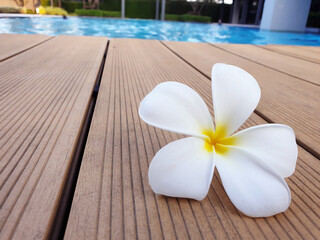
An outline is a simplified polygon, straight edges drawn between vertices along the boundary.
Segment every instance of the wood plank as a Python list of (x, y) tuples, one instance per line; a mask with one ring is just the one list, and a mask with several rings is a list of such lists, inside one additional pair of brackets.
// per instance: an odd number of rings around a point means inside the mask
[(8, 58), (33, 47), (42, 43), (54, 37), (50, 36), (25, 34), (0, 34), (0, 62)]
[(75, 147), (90, 99), (107, 43), (107, 38), (93, 37), (59, 36), (30, 50), (15, 56), (0, 63), (0, 160), (0, 205), (0, 239), (38, 239), (47, 237), (54, 218)]
[(320, 85), (320, 69), (319, 64), (301, 59), (285, 55), (275, 52), (264, 49), (253, 45), (237, 44), (214, 44), (218, 47), (231, 52), (245, 58), (261, 64), (284, 73), (315, 84)]
[[(147, 174), (150, 162), (156, 152), (168, 143), (184, 136), (154, 128), (144, 123), (138, 116), (138, 106), (143, 97), (158, 84), (165, 81), (176, 81), (184, 83), (196, 90), (204, 99), (213, 115), (210, 80), (188, 65), (158, 41), (130, 39), (111, 39), (101, 84), (84, 155), (66, 231), (65, 239), (104, 239), (108, 238), (131, 239), (193, 238), (216, 239), (278, 239), (317, 238), (320, 233), (320, 206), (316, 203), (319, 199), (319, 179), (320, 161), (299, 147), (299, 158), (296, 171), (287, 181), (292, 191), (292, 204), (286, 212), (273, 217), (256, 219), (246, 217), (236, 210), (227, 196), (216, 172), (207, 198), (200, 202), (186, 199), (170, 198), (154, 194), (149, 186)], [(243, 127), (267, 123), (254, 113)]]
[(288, 55), (294, 57), (299, 58), (310, 61), (316, 63), (320, 63), (320, 53), (319, 51), (315, 51), (316, 47), (312, 48), (314, 49), (310, 49), (302, 48), (297, 46), (283, 45), (262, 45), (258, 47), (260, 47), (263, 48), (280, 53)]
[(256, 110), (262, 114), (273, 122), (290, 125), (294, 130), (298, 139), (310, 150), (317, 156), (320, 156), (320, 141), (319, 137), (320, 131), (320, 101), (320, 87), (314, 85), (300, 80), (285, 74), (261, 65), (208, 44), (202, 43), (190, 43), (164, 42), (164, 44), (208, 77), (211, 78), (211, 70), (214, 63), (222, 62), (238, 66), (244, 69), (256, 78), (261, 88), (262, 94), (259, 104)]
[(317, 46), (295, 46), (300, 49), (306, 49), (304, 50), (319, 52), (320, 54), (320, 48)]

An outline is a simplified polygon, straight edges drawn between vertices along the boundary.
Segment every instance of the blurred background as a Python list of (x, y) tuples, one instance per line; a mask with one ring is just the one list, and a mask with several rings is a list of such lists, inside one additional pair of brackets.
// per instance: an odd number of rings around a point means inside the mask
[[(263, 6), (266, 0), (174, 0), (106, 0), (0, 0), (0, 13), (21, 13), (32, 14), (36, 13), (36, 8), (43, 7), (42, 13), (47, 14), (58, 14), (62, 15), (66, 13), (58, 8), (65, 10), (69, 15), (88, 16), (97, 16), (135, 18), (144, 19), (161, 19), (163, 8), (165, 13), (164, 19), (174, 21), (212, 22), (219, 22), (219, 18), (222, 23), (242, 24), (259, 25), (261, 21)], [(306, 26), (316, 28), (320, 28), (320, 0), (312, 0), (311, 3)], [(122, 10), (122, 4), (125, 5)], [(121, 11), (124, 12), (122, 16)]]

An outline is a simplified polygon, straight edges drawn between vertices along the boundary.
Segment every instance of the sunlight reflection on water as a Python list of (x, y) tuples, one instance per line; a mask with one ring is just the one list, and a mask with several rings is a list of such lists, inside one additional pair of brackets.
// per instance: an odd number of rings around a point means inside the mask
[(305, 34), (280, 32), (262, 31), (256, 28), (248, 28), (224, 25), (212, 24), (175, 22), (165, 21), (165, 22), (150, 20), (124, 19), (126, 20), (105, 18), (70, 17), (66, 20), (55, 17), (27, 17), (25, 18), (0, 18), (0, 33), (22, 33), (27, 34), (66, 35), (107, 36), (113, 38), (133, 38), (152, 39), (176, 41), (204, 42), (223, 43), (269, 44), (309, 45), (320, 46), (320, 35), (316, 34)]

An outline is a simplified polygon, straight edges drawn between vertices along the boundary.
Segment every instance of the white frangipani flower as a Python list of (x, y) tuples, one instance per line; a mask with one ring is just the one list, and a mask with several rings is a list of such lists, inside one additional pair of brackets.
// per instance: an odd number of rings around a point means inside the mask
[(252, 217), (267, 217), (283, 212), (289, 207), (291, 200), (290, 190), (284, 179), (294, 173), (298, 153), (293, 130), (288, 126), (277, 124), (268, 124), (252, 127), (233, 134), (247, 119), (256, 107), (260, 98), (260, 89), (255, 79), (247, 72), (237, 67), (224, 64), (215, 64), (212, 69), (212, 85), (213, 103), (215, 118), (215, 128), (208, 109), (201, 97), (191, 88), (183, 84), (175, 82), (164, 82), (155, 87), (141, 102), (139, 109), (139, 115), (147, 123), (153, 126), (174, 132), (192, 136), (169, 143), (158, 151), (154, 157), (149, 167), (149, 182), (154, 192), (168, 196), (189, 198), (201, 200), (207, 195), (216, 166), (226, 192), (233, 203), (241, 212)]

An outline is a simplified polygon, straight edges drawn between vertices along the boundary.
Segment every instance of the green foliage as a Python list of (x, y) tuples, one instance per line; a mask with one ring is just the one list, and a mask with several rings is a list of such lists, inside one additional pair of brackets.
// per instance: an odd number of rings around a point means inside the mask
[(310, 12), (308, 18), (307, 23), (307, 27), (309, 27), (320, 28), (320, 13), (318, 12)]
[[(100, 10), (113, 11), (121, 11), (121, 1), (119, 0), (105, 0), (102, 2), (100, 2)], [(127, 1), (126, 2), (127, 4)]]
[[(189, 14), (193, 11), (192, 10), (191, 4), (185, 1), (173, 1), (167, 0), (166, 9), (166, 13), (169, 14), (177, 14), (175, 15)], [(201, 11), (201, 16), (206, 16), (210, 17), (212, 22), (218, 22), (220, 15), (220, 9), (222, 6), (221, 4), (211, 3), (204, 3), (204, 5)], [(229, 16), (231, 9), (231, 5), (225, 4), (224, 7), (223, 22), (228, 22), (229, 20)]]
[(63, 1), (61, 4), (62, 8), (66, 10), (67, 12), (71, 13), (75, 12), (75, 9), (81, 9), (83, 6), (82, 2), (69, 2)]
[(19, 13), (21, 12), (21, 8), (17, 7), (19, 8), (13, 7), (0, 7), (0, 13)]
[(102, 16), (105, 17), (120, 18), (121, 16), (121, 12), (117, 11), (102, 11)]
[(165, 20), (174, 21), (182, 21), (180, 20), (181, 16), (181, 15), (170, 14), (166, 14), (165, 16)]
[(155, 17), (155, 2), (154, 0), (150, 0), (146, 1), (147, 0), (142, 1), (138, 0), (127, 0), (126, 3), (126, 12), (125, 16), (129, 18), (135, 18), (150, 19), (154, 19)]
[[(203, 8), (203, 9), (201, 13), (202, 16), (210, 16), (212, 22), (218, 22), (218, 21), (220, 17), (220, 10), (221, 6), (220, 4), (210, 3)], [(231, 5), (225, 4), (224, 7), (224, 12), (222, 22), (229, 22), (229, 15), (231, 12)]]
[(75, 12), (78, 16), (91, 16), (102, 17), (102, 12), (101, 10), (89, 9), (76, 9)]
[(206, 23), (210, 22), (211, 18), (206, 16), (201, 16), (186, 14), (180, 15), (166, 14), (165, 17), (166, 20), (175, 21), (192, 22), (202, 22)]
[[(220, 5), (213, 3), (215, 4), (207, 4), (203, 9), (201, 14), (205, 16), (210, 16), (213, 22), (218, 22), (218, 21), (220, 17)], [(228, 5), (225, 5), (224, 12), (226, 12), (226, 6)], [(226, 15), (228, 14), (224, 14), (224, 18)]]
[(36, 12), (34, 10), (30, 9), (26, 9), (26, 14), (35, 14)]
[[(150, 19), (154, 19), (155, 17), (155, 0), (126, 0), (125, 3), (126, 3), (125, 10), (125, 16), (129, 18), (137, 18)], [(121, 1), (119, 0), (104, 0), (104, 2), (100, 3), (100, 10), (115, 11), (121, 11)]]
[(45, 7), (46, 6), (50, 6), (51, 2), (50, 4), (50, 0), (40, 0), (40, 5)]
[(194, 22), (198, 22), (209, 23), (211, 20), (211, 18), (207, 16), (198, 16), (186, 14), (184, 15), (182, 15), (182, 21)]
[(175, 14), (179, 15), (186, 14), (192, 11), (192, 7), (191, 7), (190, 3), (189, 3), (185, 1), (167, 1), (166, 4), (166, 14)]
[[(155, 0), (126, 0), (126, 11), (125, 16), (129, 18), (136, 18), (155, 19)], [(192, 10), (191, 4), (185, 1), (175, 0), (166, 0), (166, 13), (170, 15), (178, 15), (191, 14)], [(206, 16), (210, 17), (212, 22), (217, 22), (220, 16), (220, 12), (221, 4), (211, 3), (204, 3), (204, 5), (201, 12), (201, 16)], [(100, 1), (99, 10), (106, 11), (121, 11), (121, 0), (104, 0), (101, 3)], [(62, 1), (62, 7), (69, 12), (73, 12), (77, 9), (82, 9), (82, 1), (75, 2), (71, 1), (66, 1)], [(229, 18), (229, 14), (231, 9), (231, 5), (225, 4), (224, 7), (224, 13), (223, 22), (228, 22)], [(102, 16), (102, 13), (91, 13), (94, 14), (88, 16)], [(189, 20), (187, 16), (187, 21), (193, 21), (194, 17)], [(49, 1), (50, 4), (50, 0), (40, 0), (43, 1)], [(179, 21), (183, 21), (180, 17)], [(160, 2), (160, 9), (161, 7), (161, 0)]]
[(105, 11), (93, 9), (76, 9), (75, 12), (78, 16), (88, 16), (105, 17), (121, 17), (121, 12), (115, 11)]
[(64, 10), (64, 9), (56, 7), (46, 7), (44, 8), (45, 10), (45, 14), (48, 15), (66, 15), (64, 16), (68, 15), (67, 11)]

